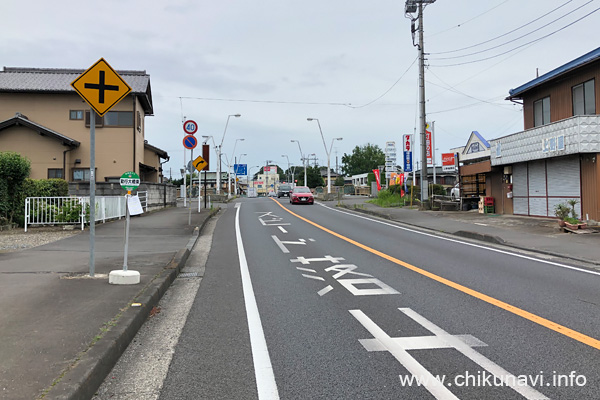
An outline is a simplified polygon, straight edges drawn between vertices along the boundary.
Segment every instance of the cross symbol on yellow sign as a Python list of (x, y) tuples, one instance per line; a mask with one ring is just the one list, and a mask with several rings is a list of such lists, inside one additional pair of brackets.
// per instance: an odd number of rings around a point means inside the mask
[(103, 58), (101, 58), (70, 84), (77, 92), (90, 106), (98, 115), (102, 116), (127, 95), (132, 89)]
[(193, 161), (193, 165), (198, 171), (202, 171), (207, 165), (206, 161), (200, 156)]

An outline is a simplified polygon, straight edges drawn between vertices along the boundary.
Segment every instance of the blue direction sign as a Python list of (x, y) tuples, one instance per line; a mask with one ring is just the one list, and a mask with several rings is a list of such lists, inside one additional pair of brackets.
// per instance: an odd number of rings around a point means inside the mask
[(234, 173), (237, 175), (246, 176), (247, 174), (247, 164), (234, 164)]
[(188, 149), (194, 149), (197, 145), (197, 139), (192, 135), (188, 135), (184, 137), (183, 142), (184, 147)]

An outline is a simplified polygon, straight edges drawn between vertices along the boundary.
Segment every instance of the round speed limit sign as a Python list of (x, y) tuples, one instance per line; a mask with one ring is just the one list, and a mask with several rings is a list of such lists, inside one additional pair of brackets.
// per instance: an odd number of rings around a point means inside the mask
[(197, 132), (198, 127), (195, 121), (191, 120), (188, 120), (184, 122), (183, 127), (184, 132), (187, 134), (193, 135), (194, 134)]

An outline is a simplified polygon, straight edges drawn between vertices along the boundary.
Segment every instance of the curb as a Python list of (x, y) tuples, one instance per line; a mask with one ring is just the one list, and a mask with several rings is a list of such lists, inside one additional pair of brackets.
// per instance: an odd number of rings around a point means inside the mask
[(141, 293), (136, 296), (131, 302), (139, 302), (143, 306), (134, 308), (129, 305), (120, 317), (116, 326), (111, 329), (97, 342), (81, 355), (79, 359), (74, 362), (74, 366), (65, 373), (57, 384), (40, 398), (56, 400), (75, 400), (92, 398), (146, 320), (151, 311), (157, 304), (185, 265), (190, 254), (208, 220), (220, 210), (217, 206), (202, 223), (200, 227), (196, 227), (186, 247), (178, 251), (169, 263), (160, 273), (151, 280)]

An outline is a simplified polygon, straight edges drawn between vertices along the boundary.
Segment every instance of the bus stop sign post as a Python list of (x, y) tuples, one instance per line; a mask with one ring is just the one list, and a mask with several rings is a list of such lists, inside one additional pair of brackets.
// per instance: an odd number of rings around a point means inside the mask
[(109, 273), (109, 283), (114, 284), (126, 285), (131, 284), (136, 284), (140, 283), (140, 274), (138, 271), (128, 270), (127, 262), (128, 260), (128, 248), (130, 224), (130, 217), (129, 204), (131, 195), (131, 191), (137, 189), (140, 183), (140, 179), (139, 175), (132, 171), (130, 171), (123, 174), (120, 179), (120, 183), (123, 189), (127, 190), (126, 199), (126, 223), (125, 234), (124, 255), (123, 270), (114, 270)]

